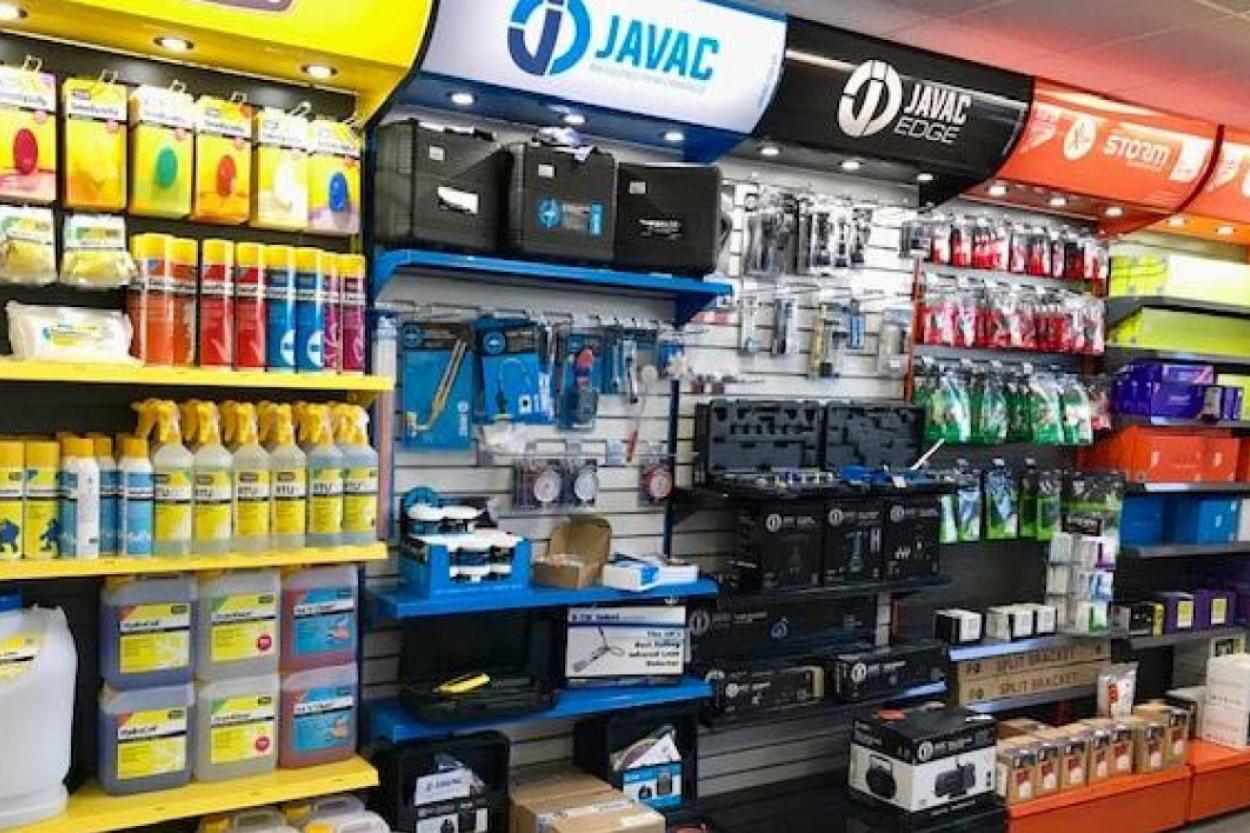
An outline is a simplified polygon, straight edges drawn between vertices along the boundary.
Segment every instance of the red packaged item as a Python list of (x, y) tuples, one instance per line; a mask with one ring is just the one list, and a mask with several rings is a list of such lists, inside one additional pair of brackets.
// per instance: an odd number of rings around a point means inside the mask
[(363, 373), (365, 368), (366, 321), (365, 316), (367, 297), (366, 270), (365, 257), (358, 255), (340, 255), (337, 259), (337, 270), (342, 294), (340, 347), (342, 358), (341, 365), (343, 373)]
[(972, 266), (973, 244), (972, 236), (973, 230), (965, 221), (957, 220), (951, 224), (950, 247), (950, 262), (952, 266), (964, 268)]
[(929, 261), (937, 265), (951, 265), (951, 258), (952, 229), (948, 221), (936, 220), (931, 223), (931, 231)]
[(173, 365), (174, 347), (174, 322), (175, 308), (172, 271), (173, 237), (163, 234), (138, 234), (131, 239), (132, 254), (137, 266), (137, 275), (130, 285), (127, 298), (127, 308), (133, 331), (131, 354), (145, 363), (155, 365)]
[(1067, 260), (1066, 249), (1066, 239), (1067, 235), (1066, 231), (1049, 235), (1050, 257), (1050, 268), (1049, 277), (1060, 279), (1064, 278)]
[(1016, 296), (1007, 287), (993, 286), (986, 289), (984, 311), (982, 317), (982, 346), (993, 349), (1012, 349), (1019, 338), (1013, 335), (1013, 328), (1019, 325), (1016, 316)]
[(226, 240), (210, 239), (204, 241), (200, 273), (199, 342), (200, 367), (234, 368), (235, 329), (234, 244)]
[(1011, 235), (1009, 227), (999, 223), (992, 229), (991, 254), (991, 260), (988, 268), (999, 271), (1007, 271), (1010, 265), (1011, 243)]
[(954, 295), (953, 326), (953, 346), (967, 348), (978, 346), (980, 327), (980, 304), (976, 293), (971, 290), (960, 290)]
[(1050, 273), (1050, 257), (1051, 251), (1048, 236), (1044, 229), (1034, 229), (1028, 236), (1028, 242), (1025, 273), (1031, 276), (1040, 277), (1047, 277)]
[(188, 367), (196, 364), (197, 330), (198, 241), (186, 238), (175, 238), (173, 244), (172, 272), (174, 295), (173, 352), (172, 362), (175, 366)]
[(341, 341), (342, 319), (341, 310), (342, 298), (341, 283), (337, 270), (337, 258), (327, 258), (324, 276), (325, 294), (326, 299), (324, 308), (325, 324), (323, 343), (323, 371), (328, 372), (338, 372), (341, 368)]
[(1085, 331), (1083, 350), (1087, 354), (1101, 356), (1105, 351), (1106, 309), (1103, 301), (1095, 297), (1083, 298), (1084, 304), (1083, 322)]
[(1027, 274), (1030, 248), (1030, 234), (1027, 228), (1013, 225), (1009, 228), (1008, 237), (1007, 270), (1016, 274)]
[(1012, 348), (1020, 350), (1038, 350), (1037, 315), (1037, 295), (1031, 298), (1020, 294), (1017, 298), (1015, 305), (1013, 325), (1011, 329), (1012, 337)]
[(266, 366), (266, 306), (263, 276), (264, 246), (256, 243), (238, 243), (235, 249), (235, 348), (234, 353), (235, 365), (238, 369), (264, 370)]

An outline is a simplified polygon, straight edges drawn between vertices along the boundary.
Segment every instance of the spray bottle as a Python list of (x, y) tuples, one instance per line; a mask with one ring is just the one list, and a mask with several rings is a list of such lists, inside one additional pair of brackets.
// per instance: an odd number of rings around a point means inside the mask
[(343, 518), (343, 455), (335, 444), (331, 427), (329, 406), (320, 404), (296, 403), (295, 413), (299, 426), (299, 439), (307, 457), (308, 475), (308, 506), (307, 543), (313, 547), (332, 547), (342, 544)]
[(99, 434), (90, 434), (100, 475), (100, 553), (103, 558), (120, 555), (119, 516), (120, 473), (113, 454), (114, 448), (113, 439)]
[(123, 437), (121, 442), (119, 505), (119, 540), (120, 554), (129, 557), (150, 557), (153, 552), (153, 514), (154, 474), (147, 440), (136, 437)]
[(302, 549), (306, 544), (307, 487), (307, 463), (305, 454), (295, 443), (294, 421), (290, 404), (261, 403), (259, 412), (261, 439), (270, 455), (270, 478), (272, 494), (271, 537), (273, 548), (279, 550)]
[(378, 476), (378, 453), (368, 443), (368, 414), (361, 406), (340, 403), (333, 406), (335, 435), (343, 460), (343, 510), (342, 543), (349, 545), (362, 545), (377, 542)]
[(194, 420), (189, 430), (194, 446), (193, 551), (197, 553), (223, 553), (231, 550), (233, 530), (233, 456), (222, 444), (219, 415), (216, 406), (211, 403), (195, 401), (193, 405)]
[(271, 464), (270, 455), (259, 443), (256, 406), (250, 403), (227, 402), (222, 405), (223, 425), (227, 446), (234, 455), (234, 550), (241, 552), (257, 552), (266, 550), (270, 546), (271, 502), (270, 472)]
[(100, 555), (100, 472), (95, 457), (94, 442), (88, 438), (67, 437), (61, 440), (60, 499), (59, 508), (60, 538), (59, 549), (61, 558), (98, 559)]
[(139, 413), (137, 436), (142, 439), (152, 438), (153, 494), (153, 554), (157, 556), (185, 556), (191, 553), (193, 526), (192, 521), (194, 456), (183, 444), (177, 405), (170, 400), (148, 400), (135, 406)]

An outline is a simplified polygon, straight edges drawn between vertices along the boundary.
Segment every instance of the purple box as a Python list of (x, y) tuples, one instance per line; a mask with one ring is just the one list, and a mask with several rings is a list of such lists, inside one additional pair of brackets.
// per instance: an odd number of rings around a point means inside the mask
[(1244, 397), (1244, 390), (1239, 387), (1230, 386), (1222, 388), (1221, 419), (1228, 421), (1240, 421)]
[(1129, 366), (1127, 373), (1138, 381), (1156, 383), (1171, 383), (1205, 385), (1215, 384), (1216, 378), (1215, 369), (1213, 365), (1183, 364), (1173, 364), (1158, 362), (1136, 363)]
[(1216, 591), (1207, 589), (1199, 589), (1192, 592), (1194, 613), (1193, 630), (1209, 630), (1212, 626), (1212, 602), (1216, 595)]
[(1239, 582), (1230, 585), (1229, 592), (1235, 600), (1235, 623), (1242, 625), (1250, 625), (1250, 583)]
[(1139, 390), (1143, 392), (1142, 406), (1143, 414), (1147, 416), (1180, 419), (1198, 419), (1205, 414), (1207, 388), (1203, 386), (1178, 383), (1151, 383), (1139, 385)]
[(1195, 602), (1193, 594), (1182, 592), (1162, 592), (1155, 594), (1155, 599), (1164, 605), (1164, 634), (1171, 634), (1188, 632), (1194, 630), (1195, 618)]
[(1225, 589), (1217, 589), (1210, 591), (1212, 595), (1210, 601), (1209, 626), (1213, 628), (1231, 627), (1235, 622), (1238, 597), (1233, 591)]

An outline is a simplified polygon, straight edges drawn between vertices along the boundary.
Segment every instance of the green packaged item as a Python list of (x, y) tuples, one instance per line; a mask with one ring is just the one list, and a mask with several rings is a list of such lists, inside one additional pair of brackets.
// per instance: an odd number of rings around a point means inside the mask
[(971, 408), (967, 385), (958, 373), (943, 370), (936, 378), (934, 387), (928, 395), (926, 405), (926, 438), (931, 442), (944, 441), (948, 443), (968, 443), (971, 436)]
[(959, 532), (956, 514), (956, 496), (952, 494), (945, 494), (940, 497), (941, 518), (940, 535), (940, 543), (944, 545), (957, 543), (959, 539)]
[(1068, 472), (1063, 481), (1061, 494), (1062, 512), (1062, 526), (1065, 531), (1087, 535), (1118, 535), (1125, 490), (1125, 481), (1123, 475), (1111, 473)]
[(996, 372), (976, 373), (972, 381), (970, 393), (972, 418), (971, 442), (980, 445), (1000, 445), (1007, 441), (1009, 420), (1008, 405), (1004, 382), (1001, 376)]
[(1061, 398), (1063, 437), (1063, 443), (1067, 445), (1087, 445), (1093, 443), (1093, 425), (1091, 401), (1088, 392), (1080, 381), (1073, 377), (1067, 377), (1061, 385)]
[(1027, 383), (1020, 375), (1008, 380), (1005, 390), (1008, 417), (1007, 442), (1027, 442), (1031, 440), (1032, 432), (1030, 421), (1028, 387)]
[(1019, 537), (1023, 539), (1037, 539), (1038, 525), (1039, 472), (1035, 460), (1026, 460), (1025, 464), (1026, 468), (1020, 478), (1020, 504)]
[(982, 508), (983, 498), (980, 472), (967, 468), (967, 463), (961, 460), (961, 467), (957, 475), (959, 489), (955, 496), (959, 542), (973, 542), (980, 541), (982, 536)]
[(1063, 472), (1050, 470), (1039, 472), (1037, 480), (1036, 527), (1035, 536), (1038, 541), (1049, 542), (1060, 528), (1062, 516), (1062, 494)]
[(1059, 387), (1053, 377), (1042, 375), (1034, 376), (1029, 385), (1029, 419), (1031, 430), (1031, 442), (1042, 445), (1061, 445), (1064, 441), (1061, 398)]
[(994, 460), (993, 467), (986, 471), (984, 477), (985, 522), (984, 532), (986, 540), (1012, 540), (1019, 537), (1019, 486), (1015, 475), (1008, 470), (1003, 460)]

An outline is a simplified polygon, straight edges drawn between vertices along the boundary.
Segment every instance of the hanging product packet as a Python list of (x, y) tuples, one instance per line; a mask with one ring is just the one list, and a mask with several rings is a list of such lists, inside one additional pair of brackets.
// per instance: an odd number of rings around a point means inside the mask
[(1061, 384), (1061, 401), (1063, 425), (1063, 443), (1067, 445), (1087, 445), (1093, 443), (1093, 425), (1090, 398), (1083, 384), (1076, 377), (1066, 377)]
[(984, 475), (985, 525), (985, 539), (990, 540), (1011, 540), (1019, 537), (1019, 486), (1014, 473), (1007, 469), (1004, 461), (996, 458), (992, 467)]
[(1040, 374), (1033, 377), (1029, 382), (1029, 420), (1032, 432), (1031, 441), (1041, 445), (1063, 445), (1064, 436), (1062, 418), (1062, 407), (1059, 387), (1053, 377)]
[(972, 442), (984, 445), (1000, 445), (1007, 441), (1009, 417), (1004, 381), (997, 368), (991, 368), (989, 372), (978, 375), (973, 395), (973, 417)]
[(57, 278), (53, 212), (49, 209), (43, 208), (6, 206), (0, 205), (0, 283), (28, 285), (45, 285), (55, 282)]
[(125, 221), (121, 216), (80, 214), (67, 216), (64, 223), (63, 240), (64, 250), (60, 273), (60, 282), (77, 288), (105, 290), (128, 286), (137, 274), (137, 267), (127, 248)]
[(967, 460), (959, 460), (957, 475), (958, 490), (956, 494), (956, 519), (959, 542), (973, 542), (980, 541), (982, 537), (983, 497), (981, 472), (970, 468)]

